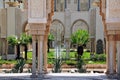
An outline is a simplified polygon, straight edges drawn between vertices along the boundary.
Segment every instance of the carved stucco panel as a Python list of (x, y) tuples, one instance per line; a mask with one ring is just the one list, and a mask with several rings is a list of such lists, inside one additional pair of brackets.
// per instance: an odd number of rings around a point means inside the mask
[(46, 0), (29, 0), (28, 3), (28, 22), (31, 23), (46, 23), (47, 22), (46, 15), (47, 11), (46, 10)]
[(43, 9), (43, 4), (44, 6), (43, 1), (44, 0), (31, 0), (30, 5), (31, 5), (30, 9), (31, 7), (31, 12), (30, 16), (34, 18), (41, 18), (45, 15), (42, 14), (44, 14)]
[(108, 0), (108, 4), (107, 2), (108, 6), (107, 4), (108, 12), (108, 17), (111, 18), (120, 18), (120, 13), (119, 15), (120, 11), (120, 0)]

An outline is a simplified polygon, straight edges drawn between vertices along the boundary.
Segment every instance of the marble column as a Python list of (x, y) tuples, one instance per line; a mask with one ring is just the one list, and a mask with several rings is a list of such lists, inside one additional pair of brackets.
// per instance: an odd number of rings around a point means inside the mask
[(116, 39), (116, 35), (114, 35), (114, 44), (113, 49), (114, 47), (113, 52), (114, 52), (113, 55), (113, 66), (114, 74), (116, 74), (116, 57), (117, 51), (116, 52), (117, 48), (116, 42), (117, 43)]
[(70, 39), (66, 39), (65, 41), (66, 53), (66, 59), (70, 58), (69, 57), (70, 49)]
[(38, 73), (39, 77), (42, 77), (43, 71), (43, 44), (44, 36), (43, 35), (39, 35), (38, 38)]
[(44, 73), (47, 73), (47, 45), (48, 35), (46, 34), (44, 38)]
[(106, 40), (106, 66), (107, 64), (106, 69), (106, 74), (110, 73), (109, 72), (109, 66), (108, 68), (109, 64), (109, 55), (108, 51), (109, 41)]
[(36, 37), (34, 36), (32, 36), (32, 46), (33, 50), (32, 55), (32, 73), (31, 77), (36, 77)]
[(108, 50), (108, 66), (107, 64), (108, 68), (108, 74), (114, 74), (116, 72), (115, 68), (116, 70), (115, 62), (117, 61), (115, 61), (116, 47), (114, 37), (115, 39), (114, 35), (110, 35), (109, 37), (109, 41), (108, 45), (109, 43)]
[(117, 74), (119, 74), (120, 76), (120, 41), (117, 41)]

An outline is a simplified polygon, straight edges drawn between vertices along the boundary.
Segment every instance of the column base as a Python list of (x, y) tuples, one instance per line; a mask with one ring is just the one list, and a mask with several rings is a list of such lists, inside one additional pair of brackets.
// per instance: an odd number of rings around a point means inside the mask
[(37, 78), (38, 76), (34, 73), (35, 74), (31, 73), (33, 74), (29, 77), (33, 78)]
[(117, 74), (118, 79), (120, 80), (120, 74)]
[(116, 74), (110, 74), (106, 76), (109, 78), (112, 79), (118, 79), (119, 76)]
[(44, 70), (44, 74), (47, 74), (48, 73), (47, 70)]
[(42, 73), (38, 73), (38, 77), (40, 78), (44, 78), (44, 74)]
[(45, 74), (49, 73), (47, 72), (47, 68), (44, 68), (43, 70), (44, 74)]
[(109, 73), (111, 72), (108, 70), (104, 73), (108, 75), (112, 75), (116, 74), (116, 70), (113, 71), (113, 73)]
[(106, 71), (105, 74), (109, 74), (109, 71)]

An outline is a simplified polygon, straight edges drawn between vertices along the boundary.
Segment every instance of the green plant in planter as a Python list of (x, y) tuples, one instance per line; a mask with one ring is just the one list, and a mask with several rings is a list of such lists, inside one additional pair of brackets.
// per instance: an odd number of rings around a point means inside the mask
[(27, 61), (28, 57), (27, 55), (28, 47), (27, 45), (30, 43), (32, 43), (32, 36), (30, 35), (28, 35), (24, 33), (22, 33), (20, 37), (20, 42), (23, 47), (24, 45), (25, 58)]
[(54, 41), (54, 35), (51, 33), (49, 33), (48, 37), (48, 41), (47, 45), (48, 47), (48, 51), (46, 52), (50, 52), (50, 42)]
[(14, 68), (13, 68), (11, 72), (14, 73), (22, 73), (23, 72), (23, 68), (25, 64), (25, 60), (23, 59), (19, 59), (17, 62), (17, 63)]
[(72, 44), (77, 44), (77, 50), (78, 58), (82, 56), (84, 49), (83, 51), (84, 47), (82, 46), (84, 46), (88, 43), (89, 39), (89, 35), (88, 31), (80, 29), (79, 29), (71, 35), (71, 40)]
[(106, 61), (106, 55), (104, 54), (94, 54), (92, 58), (90, 59), (93, 61)]
[[(20, 59), (20, 42), (18, 38), (16, 37), (18, 36), (13, 35), (12, 36), (8, 36), (7, 39), (9, 47), (7, 48), (9, 48), (10, 47), (14, 49), (15, 45), (17, 48), (17, 55), (16, 59)], [(12, 50), (11, 48), (10, 52)], [(9, 50), (10, 49), (8, 49), (8, 50)]]
[(82, 66), (85, 65), (82, 59), (83, 58), (80, 58), (77, 63), (77, 68), (79, 73), (85, 73), (86, 71), (86, 69)]
[(55, 59), (55, 61), (54, 66), (52, 71), (53, 73), (57, 73), (61, 72), (61, 69), (62, 61), (59, 57), (58, 59)]

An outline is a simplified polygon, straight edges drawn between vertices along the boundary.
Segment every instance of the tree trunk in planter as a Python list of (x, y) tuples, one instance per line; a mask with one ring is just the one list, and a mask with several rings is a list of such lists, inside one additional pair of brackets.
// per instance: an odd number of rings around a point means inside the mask
[(20, 59), (20, 44), (18, 44), (17, 47), (17, 55), (16, 59)]
[(47, 52), (50, 52), (49, 48), (50, 50), (50, 40), (48, 40), (47, 46), (48, 44), (48, 48)]
[(27, 45), (24, 45), (25, 56), (25, 60), (27, 60), (27, 49), (28, 51)]
[(77, 49), (78, 57), (78, 61), (79, 59), (83, 54), (83, 46), (78, 46)]

